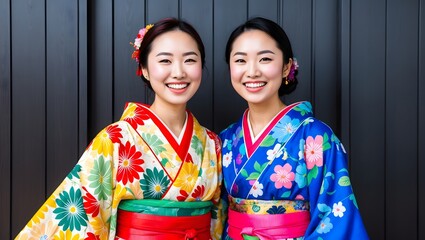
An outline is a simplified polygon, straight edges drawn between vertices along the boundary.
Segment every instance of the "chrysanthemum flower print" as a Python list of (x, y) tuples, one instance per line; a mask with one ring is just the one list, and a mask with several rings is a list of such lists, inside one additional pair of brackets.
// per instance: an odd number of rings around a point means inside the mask
[(115, 209), (117, 208), (121, 199), (126, 199), (126, 197), (125, 197), (127, 193), (127, 188), (121, 184), (117, 184), (114, 191), (113, 201), (112, 208)]
[(142, 134), (142, 137), (151, 148), (156, 155), (158, 155), (162, 152), (167, 150), (166, 149), (163, 145), (165, 144), (154, 134)]
[(197, 187), (194, 192), (193, 192), (191, 196), (197, 200), (199, 201), (203, 199), (202, 198), (205, 192), (205, 186), (197, 186)]
[(294, 180), (295, 176), (294, 172), (292, 172), (292, 166), (287, 163), (283, 166), (280, 165), (276, 165), (274, 169), (275, 173), (274, 173), (270, 176), (270, 180), (275, 183), (275, 188), (280, 189), (283, 187), (290, 189), (292, 186), (292, 181)]
[(73, 231), (74, 229), (80, 231), (83, 225), (86, 228), (88, 219), (83, 206), (83, 200), (80, 188), (75, 190), (74, 191), (74, 187), (70, 187), (69, 192), (65, 191), (60, 194), (58, 199), (56, 199), (57, 207), (52, 213), (56, 214), (55, 219), (59, 220), (59, 226), (62, 226), (63, 231), (69, 230)]
[(54, 236), (54, 240), (78, 240), (82, 239), (78, 233), (74, 234), (73, 233), (72, 231), (68, 230), (66, 231), (62, 231), (58, 233), (58, 234)]
[(85, 187), (83, 187), (83, 189), (85, 193), (83, 197), (83, 202), (84, 208), (87, 214), (91, 214), (93, 216), (91, 217), (96, 217), (99, 213), (100, 205), (96, 198), (91, 194), (87, 191)]
[(132, 183), (135, 179), (137, 180), (140, 178), (139, 173), (145, 172), (141, 165), (145, 162), (141, 158), (143, 153), (137, 151), (136, 147), (129, 142), (124, 145), (120, 144), (119, 153), (119, 161), (117, 173), (117, 181), (120, 182), (121, 180), (124, 185), (128, 182)]
[(332, 213), (333, 213), (335, 217), (343, 217), (344, 213), (346, 210), (347, 209), (343, 206), (342, 202), (337, 202), (339, 203), (334, 203), (333, 206)]
[(35, 239), (33, 240), (47, 239), (51, 239), (57, 230), (58, 226), (51, 221), (49, 219), (49, 221), (42, 224), (35, 225), (34, 227), (29, 230), (31, 236), (30, 238), (26, 238), (26, 240)]
[(144, 198), (162, 199), (161, 198), (162, 196), (168, 188), (169, 183), (170, 185), (170, 181), (169, 179), (166, 175), (163, 170), (158, 171), (155, 167), (152, 171), (152, 169), (146, 169), (146, 171), (143, 175), (142, 179), (140, 181), (140, 185), (142, 189), (144, 194)]
[(89, 232), (88, 231), (87, 236), (84, 240), (101, 240), (98, 235), (94, 235), (96, 234)]
[(97, 195), (98, 199), (101, 200), (106, 200), (111, 196), (112, 192), (112, 174), (111, 165), (109, 161), (105, 161), (102, 155), (96, 160), (95, 160), (93, 169), (90, 172), (88, 179), (90, 182), (89, 188), (90, 187), (95, 189), (94, 194)]
[(106, 239), (108, 238), (109, 230), (109, 224), (105, 222), (104, 221), (101, 217), (96, 217), (90, 221), (90, 226), (92, 226), (94, 231), (95, 237), (98, 239)]
[(191, 192), (196, 183), (197, 179), (198, 181), (199, 170), (198, 166), (194, 164), (187, 162), (185, 163), (184, 163), (181, 170), (180, 171), (179, 175), (175, 181), (174, 185), (181, 188), (182, 189), (187, 192)]
[(198, 137), (194, 136), (193, 137), (191, 141), (191, 148), (194, 149), (197, 155), (202, 156), (203, 152), (204, 152), (203, 147), (203, 143)]
[(311, 169), (315, 166), (319, 167), (323, 166), (323, 138), (321, 135), (317, 135), (314, 139), (312, 136), (307, 137), (306, 142), (305, 152), (305, 156), (307, 167), (307, 169)]
[(144, 125), (145, 120), (151, 119), (150, 118), (143, 107), (133, 104), (131, 104), (126, 110), (123, 114), (122, 119), (126, 121), (135, 129), (137, 129), (137, 126), (140, 125)]
[(180, 190), (179, 193), (181, 195), (177, 196), (177, 200), (180, 201), (185, 201), (188, 197), (189, 196), (187, 192), (183, 190)]
[(120, 142), (120, 138), (122, 138), (121, 129), (116, 125), (110, 125), (105, 129), (100, 132), (93, 141), (92, 146), (93, 150), (97, 150), (97, 154), (102, 154), (106, 156), (108, 156), (112, 155), (113, 147), (113, 143), (117, 143)]

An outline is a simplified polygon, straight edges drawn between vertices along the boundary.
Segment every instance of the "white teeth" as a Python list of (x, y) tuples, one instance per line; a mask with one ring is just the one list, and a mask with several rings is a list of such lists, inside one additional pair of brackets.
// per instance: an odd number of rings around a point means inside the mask
[(261, 87), (266, 85), (266, 83), (262, 82), (258, 82), (256, 83), (245, 83), (245, 86), (249, 88), (256, 88)]
[(179, 84), (167, 84), (168, 87), (174, 89), (182, 89), (187, 87), (189, 85), (185, 83), (184, 84), (182, 83)]

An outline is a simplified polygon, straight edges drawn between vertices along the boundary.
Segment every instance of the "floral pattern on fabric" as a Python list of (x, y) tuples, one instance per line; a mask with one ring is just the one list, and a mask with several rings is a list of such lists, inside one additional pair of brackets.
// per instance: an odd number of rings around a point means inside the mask
[(121, 200), (132, 199), (164, 199), (174, 201), (211, 201), (216, 204), (212, 213), (211, 232), (213, 239), (219, 239), (223, 228), (221, 210), (220, 192), (221, 184), (221, 145), (217, 135), (201, 126), (189, 111), (187, 114), (187, 121), (181, 142), (177, 142), (169, 131), (154, 113), (150, 111), (149, 106), (136, 103), (127, 103), (121, 120), (108, 126), (101, 130), (84, 152), (76, 165), (28, 223), (15, 239), (114, 239), (117, 225), (117, 209)]
[[(368, 239), (351, 186), (347, 168), (347, 156), (341, 143), (330, 128), (325, 124), (313, 117), (312, 108), (310, 102), (300, 102), (287, 107), (276, 115), (264, 132), (252, 143), (247, 117), (248, 109), (239, 121), (231, 125), (220, 134), (223, 144), (222, 152), (223, 156), (223, 175), (226, 192), (223, 193), (223, 199), (240, 199), (238, 205), (230, 203), (230, 207), (237, 211), (252, 214), (284, 214), (293, 211), (289, 206), (275, 205), (276, 201), (291, 201), (308, 205), (311, 217), (310, 223), (303, 239)], [(262, 201), (262, 205), (258, 204), (251, 204), (255, 201)], [(225, 230), (223, 238), (228, 238)]]

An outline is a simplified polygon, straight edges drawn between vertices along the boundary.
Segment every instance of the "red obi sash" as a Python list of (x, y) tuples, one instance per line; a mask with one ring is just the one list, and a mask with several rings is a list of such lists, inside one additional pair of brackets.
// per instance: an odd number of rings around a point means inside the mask
[(242, 213), (229, 209), (228, 224), (229, 224), (228, 235), (234, 240), (243, 240), (243, 234), (257, 237), (261, 240), (267, 240), (287, 238), (295, 238), (304, 236), (310, 221), (310, 215), (309, 211), (305, 211), (283, 214), (250, 214)]
[(211, 239), (210, 232), (211, 213), (209, 213), (197, 216), (162, 216), (125, 211), (125, 210), (118, 209), (116, 239), (120, 239), (133, 240), (137, 239), (156, 240), (206, 240)]

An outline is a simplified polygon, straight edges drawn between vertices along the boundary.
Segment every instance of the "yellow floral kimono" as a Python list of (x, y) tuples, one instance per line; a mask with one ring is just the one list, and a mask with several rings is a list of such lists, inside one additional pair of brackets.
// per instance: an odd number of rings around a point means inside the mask
[(106, 127), (94, 138), (74, 168), (60, 185), (47, 200), (15, 239), (114, 239), (117, 225), (117, 209), (121, 200), (132, 199), (161, 199), (175, 201), (212, 201), (215, 205), (212, 210), (211, 235), (214, 239), (219, 239), (222, 231), (221, 208), (219, 203), (221, 179), (221, 152), (219, 139), (216, 134), (201, 126), (191, 113), (187, 111), (187, 119), (180, 137), (175, 137), (160, 119), (151, 111), (147, 105), (136, 103), (127, 103), (121, 120)]

